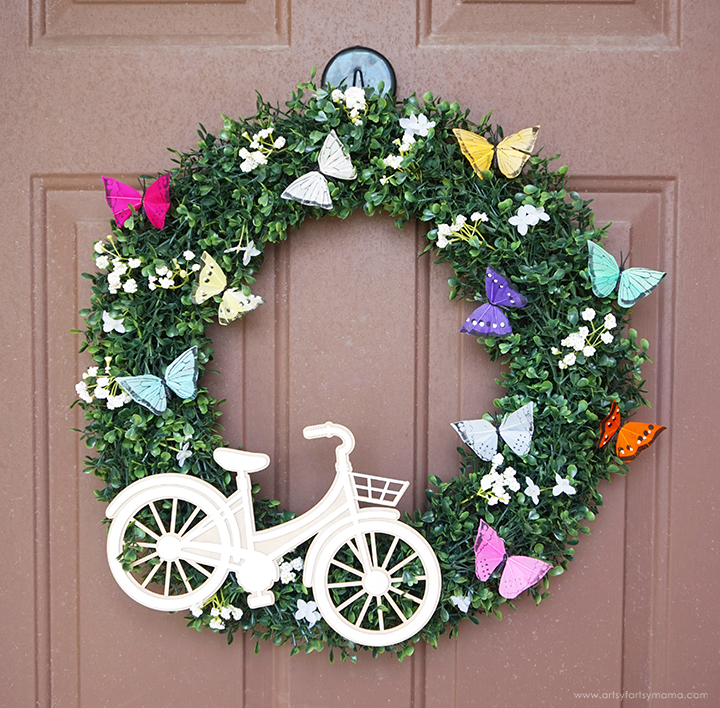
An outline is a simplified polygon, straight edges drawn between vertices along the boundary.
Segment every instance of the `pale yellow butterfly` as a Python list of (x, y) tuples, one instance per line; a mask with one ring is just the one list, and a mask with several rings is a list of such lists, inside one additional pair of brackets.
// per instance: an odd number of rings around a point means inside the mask
[(224, 291), (218, 310), (218, 320), (221, 325), (226, 325), (264, 303), (262, 298), (254, 294), (247, 295), (234, 288), (226, 289), (227, 277), (219, 265), (209, 253), (203, 252), (201, 259), (204, 264), (199, 274), (198, 280), (194, 285), (190, 300), (195, 304), (200, 304), (210, 298)]
[(540, 126), (535, 126), (531, 128), (526, 128), (503, 139), (498, 145), (494, 145), (481, 135), (460, 129), (452, 129), (463, 153), (468, 160), (478, 176), (483, 179), (482, 172), (489, 169), (494, 155), (497, 159), (498, 168), (508, 178), (513, 178), (519, 175), (525, 163), (529, 158), (534, 148)]

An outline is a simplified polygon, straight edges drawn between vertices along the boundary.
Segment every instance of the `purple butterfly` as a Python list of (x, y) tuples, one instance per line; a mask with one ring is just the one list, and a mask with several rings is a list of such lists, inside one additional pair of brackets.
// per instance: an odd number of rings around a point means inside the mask
[(499, 307), (512, 307), (517, 308), (525, 306), (527, 302), (526, 298), (511, 288), (507, 279), (491, 268), (487, 266), (485, 286), (488, 302), (475, 309), (462, 326), (460, 332), (476, 336), (480, 335), (503, 336), (511, 333), (512, 329), (508, 319)]

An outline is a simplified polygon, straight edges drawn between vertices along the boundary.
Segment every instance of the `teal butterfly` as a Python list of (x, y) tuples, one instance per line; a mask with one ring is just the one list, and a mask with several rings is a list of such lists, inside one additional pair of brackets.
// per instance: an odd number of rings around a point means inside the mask
[(198, 365), (197, 346), (193, 346), (181, 354), (171, 363), (167, 367), (163, 378), (151, 375), (116, 377), (115, 381), (135, 401), (148, 408), (157, 415), (162, 414), (167, 408), (167, 388), (171, 389), (180, 399), (193, 399), (197, 392)]
[(638, 300), (648, 295), (660, 282), (667, 273), (645, 268), (624, 268), (625, 259), (619, 266), (614, 257), (595, 242), (587, 241), (590, 253), (589, 262), (589, 268), (593, 292), (597, 297), (608, 297), (618, 285), (618, 304), (624, 308), (632, 307)]

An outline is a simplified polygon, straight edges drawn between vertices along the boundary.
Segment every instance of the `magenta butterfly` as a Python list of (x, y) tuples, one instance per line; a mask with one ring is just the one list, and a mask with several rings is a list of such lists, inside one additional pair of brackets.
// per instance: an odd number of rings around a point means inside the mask
[(485, 583), (500, 564), (505, 560), (505, 566), (502, 572), (499, 588), (500, 595), (508, 599), (513, 599), (539, 581), (553, 566), (538, 559), (525, 556), (508, 556), (504, 541), (485, 521), (481, 519), (475, 543), (476, 569), (476, 576)]
[(111, 178), (102, 177), (105, 188), (107, 204), (112, 208), (117, 225), (122, 226), (132, 213), (131, 208), (138, 212), (142, 206), (150, 222), (158, 229), (163, 229), (165, 222), (165, 217), (170, 206), (169, 195), (169, 174), (160, 177), (147, 187), (143, 196), (139, 191), (128, 185)]
[(511, 288), (507, 279), (496, 271), (488, 266), (486, 270), (485, 288), (488, 302), (475, 309), (467, 319), (461, 328), (460, 332), (476, 336), (482, 335), (503, 336), (512, 332), (512, 328), (507, 317), (499, 307), (511, 307), (515, 308), (524, 307), (527, 303), (526, 298)]

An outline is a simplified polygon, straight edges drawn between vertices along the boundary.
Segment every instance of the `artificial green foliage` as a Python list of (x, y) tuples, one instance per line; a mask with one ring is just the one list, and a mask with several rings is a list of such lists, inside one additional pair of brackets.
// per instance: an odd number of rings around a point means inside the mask
[[(92, 286), (82, 349), (88, 351), (98, 368), (85, 381), (118, 394), (113, 377), (157, 373), (185, 349), (198, 346), (200, 375), (213, 363), (213, 346), (205, 330), (217, 315), (218, 297), (193, 305), (191, 295), (196, 276), (190, 267), (204, 249), (213, 255), (228, 276), (228, 285), (249, 292), (266, 251), (309, 217), (321, 218), (328, 212), (279, 197), (291, 181), (316, 167), (320, 146), (333, 128), (357, 169), (356, 181), (328, 180), (334, 207), (329, 215), (345, 218), (359, 208), (369, 215), (387, 211), (400, 227), (412, 219), (429, 223), (426, 256), (451, 265), (450, 298), (483, 299), (487, 265), (504, 274), (529, 303), (508, 313), (514, 332), (508, 337), (480, 339), (478, 353), (505, 363), (501, 382), (507, 393), (495, 401), (497, 417), (533, 400), (535, 432), (530, 453), (519, 459), (501, 443), (506, 465), (513, 464), (521, 481), (528, 475), (543, 491), (536, 505), (522, 490), (512, 494), (509, 503), (491, 504), (478, 490), (491, 465), (461, 446), (459, 470), (433, 470), (425, 507), (406, 519), (431, 542), (443, 570), (443, 594), (435, 615), (420, 636), (390, 649), (402, 660), (420, 637), (434, 646), (444, 632), (456, 633), (460, 620), (486, 614), (500, 617), (506, 601), (497, 593), (498, 571), (484, 584), (475, 577), (473, 545), (480, 517), (493, 526), (512, 554), (532, 555), (555, 565), (540, 587), (529, 590), (536, 602), (547, 596), (548, 578), (567, 569), (579, 537), (602, 503), (598, 481), (628, 470), (609, 449), (598, 450), (599, 423), (615, 398), (624, 415), (644, 403), (641, 371), (647, 348), (627, 326), (629, 315), (611, 298), (600, 300), (593, 295), (588, 273), (588, 239), (599, 241), (607, 234), (594, 225), (590, 204), (566, 189), (567, 167), (553, 168), (555, 158), (533, 155), (518, 178), (510, 180), (489, 170), (480, 181), (463, 155), (451, 131), (455, 126), (479, 132), (495, 141), (503, 132), (489, 124), (489, 114), (475, 125), (460, 106), (428, 95), (397, 100), (366, 90), (366, 106), (355, 119), (331, 91), (303, 83), (281, 108), (257, 98), (257, 114), (249, 118), (225, 119), (216, 137), (201, 127), (197, 151), (176, 154), (177, 167), (171, 171), (171, 207), (162, 231), (152, 226), (142, 213), (134, 214), (121, 229), (112, 222), (112, 238), (95, 252), (100, 271), (87, 275)], [(86, 395), (81, 402), (88, 422), (82, 436), (92, 451), (85, 468), (105, 482), (98, 496), (106, 502), (143, 476), (180, 471), (204, 479), (229, 496), (235, 480), (213, 462), (212, 450), (225, 444), (220, 433), (218, 403), (204, 388), (193, 401), (170, 398), (167, 411), (160, 417), (132, 401), (111, 410), (99, 396)], [(249, 609), (232, 573), (213, 602), (242, 609), (242, 618), (226, 620), (221, 631), (230, 643), (238, 630), (305, 652), (331, 647), (330, 656), (355, 657), (358, 649), (319, 620), (312, 628), (294, 618), (298, 598), (313, 599), (297, 573), (293, 581), (275, 584), (276, 603), (268, 608)], [(618, 321), (611, 342), (600, 342), (591, 355), (576, 351), (576, 362), (561, 369), (561, 340), (588, 323), (581, 316), (590, 307), (599, 319), (611, 312)], [(421, 113), (435, 125), (400, 154), (403, 132), (398, 119)], [(256, 500), (257, 528), (265, 528), (292, 518), (276, 501)], [(508, 222), (522, 204), (532, 206), (550, 216), (522, 234)], [(454, 232), (443, 246), (440, 227), (482, 212), (466, 239)], [(258, 139), (267, 161), (250, 168), (246, 156), (255, 135), (272, 129)], [(107, 273), (114, 262), (135, 264), (114, 288)], [(103, 331), (103, 312), (123, 320), (125, 333)], [(557, 475), (571, 480), (575, 494), (550, 494)], [(124, 562), (133, 563), (142, 531), (137, 531), (126, 547)], [(471, 594), (471, 606), (465, 614), (450, 598)], [(209, 614), (187, 619), (198, 630), (209, 624)], [(260, 253), (243, 261), (250, 241)], [(178, 455), (182, 449), (192, 450), (180, 468)], [(172, 285), (160, 285), (161, 274), (172, 275)], [(304, 557), (307, 543), (291, 556)], [(390, 155), (397, 157), (391, 168), (385, 159)], [(124, 286), (131, 275), (136, 285)]]

